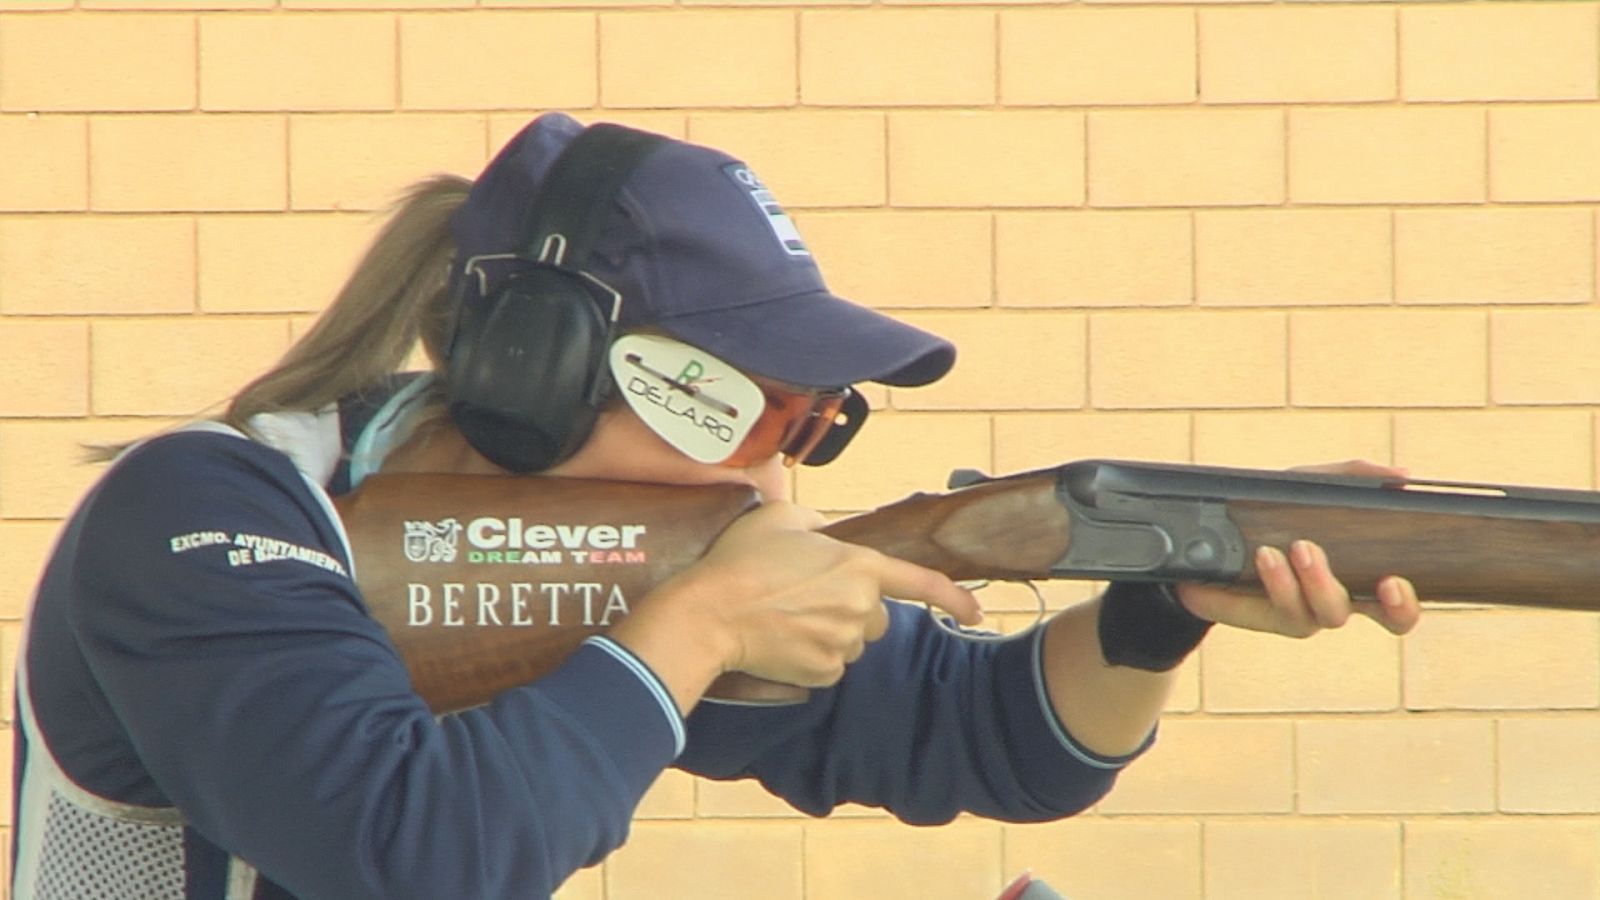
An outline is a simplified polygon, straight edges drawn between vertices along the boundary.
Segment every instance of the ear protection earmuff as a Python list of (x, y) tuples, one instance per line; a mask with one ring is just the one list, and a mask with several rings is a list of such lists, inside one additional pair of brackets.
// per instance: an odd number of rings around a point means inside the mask
[[(449, 352), (446, 385), (450, 417), (472, 447), (496, 464), (517, 473), (543, 470), (568, 457), (584, 443), (613, 386), (606, 356), (624, 298), (585, 268), (626, 177), (666, 138), (608, 123), (587, 127), (557, 156), (544, 179), (523, 253), (480, 255), (463, 261), (457, 273), (457, 322)], [(509, 266), (511, 274), (491, 293), (484, 265)]]

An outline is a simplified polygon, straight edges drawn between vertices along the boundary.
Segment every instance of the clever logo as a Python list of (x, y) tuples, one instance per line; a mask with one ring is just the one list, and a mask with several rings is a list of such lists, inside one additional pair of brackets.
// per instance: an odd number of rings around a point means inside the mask
[(730, 163), (722, 167), (722, 171), (745, 191), (767, 222), (784, 251), (791, 256), (804, 257), (811, 256), (795, 224), (778, 203), (772, 193), (748, 167), (741, 163)]
[(453, 563), (457, 555), (457, 546), (462, 527), (456, 518), (450, 517), (436, 522), (408, 520), (404, 522), (405, 530), (403, 547), (406, 558), (413, 563), (432, 562)]

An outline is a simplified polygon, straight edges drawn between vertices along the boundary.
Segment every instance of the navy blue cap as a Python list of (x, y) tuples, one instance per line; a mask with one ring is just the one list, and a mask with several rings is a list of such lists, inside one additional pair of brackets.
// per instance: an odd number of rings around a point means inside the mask
[[(927, 384), (947, 374), (955, 359), (955, 348), (944, 339), (832, 294), (791, 220), (746, 164), (718, 150), (670, 139), (649, 153), (623, 184), (610, 219), (602, 229), (588, 260), (565, 260), (563, 264), (589, 272), (622, 294), (620, 325), (624, 328), (652, 327), (701, 348), (747, 372), (801, 386), (836, 387), (870, 380), (903, 387)], [(524, 252), (544, 175), (565, 147), (584, 127), (566, 114), (550, 113), (537, 118), (512, 139), (481, 174), (452, 223), (460, 260), (482, 255)], [(487, 270), (491, 292), (496, 274)]]

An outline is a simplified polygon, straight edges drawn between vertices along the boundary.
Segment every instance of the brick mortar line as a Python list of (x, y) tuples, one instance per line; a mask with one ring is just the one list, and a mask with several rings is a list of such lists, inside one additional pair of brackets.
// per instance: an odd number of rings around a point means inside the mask
[(989, 20), (991, 29), (992, 41), (991, 47), (992, 55), (992, 77), (993, 93), (988, 107), (997, 109), (1005, 108), (1004, 69), (1004, 21), (1003, 10), (990, 10)]
[[(793, 61), (791, 97), (795, 105), (803, 103), (803, 53), (804, 43), (802, 33), (802, 13), (797, 8), (790, 13)], [(604, 58), (597, 54), (596, 61), (597, 72), (604, 67)]]
[(404, 80), (403, 69), (403, 40), (401, 18), (398, 14), (393, 19), (391, 41), (392, 57), (393, 61), (391, 83), (392, 108), (397, 112), (407, 108), (405, 101), (403, 89)]
[(1393, 60), (1394, 88), (1395, 99), (1404, 98), (1404, 61), (1403, 44), (1404, 30), (1402, 24), (1402, 16), (1398, 6), (1391, 9), (1394, 33), (1394, 56)]
[(1093, 198), (1093, 154), (1089, 151), (1092, 145), (1090, 117), (1086, 114), (1082, 117), (1080, 138), (1082, 150), (1081, 173), (1082, 201), (1078, 208), (1092, 208)]
[[(1148, 307), (1008, 306), (881, 306), (876, 309), (900, 315), (946, 315), (955, 319), (980, 320), (986, 317), (1047, 317), (1051, 315), (1081, 315), (1098, 319), (1136, 315), (1267, 315), (1397, 314), (1411, 312), (1465, 315), (1469, 312), (1523, 312), (1553, 314), (1568, 312), (1596, 315), (1600, 312), (1586, 304), (1572, 303), (1559, 306), (1519, 306), (1515, 307), (1473, 306), (1390, 306), (1386, 303), (1364, 306), (1248, 307), (1216, 306), (1195, 307), (1183, 306)], [(207, 311), (196, 308), (189, 311), (141, 312), (70, 311), (54, 312), (22, 311), (0, 312), (0, 320), (41, 320), (86, 319), (96, 322), (125, 322), (142, 319), (162, 320), (166, 322)], [(322, 308), (286, 307), (282, 309), (230, 309), (210, 315), (300, 315), (322, 313)], [(1579, 404), (1554, 400), (1524, 400), (1510, 405), (1516, 407), (1583, 407)], [(1473, 408), (1449, 404), (1439, 404), (1421, 408)], [(1369, 405), (1376, 410), (1414, 407), (1388, 407), (1384, 405)], [(1178, 410), (1210, 407), (1169, 407)]]
[(194, 63), (193, 80), (192, 78), (193, 104), (190, 110), (199, 110), (202, 105), (202, 51), (200, 17), (196, 15), (191, 18), (191, 45)]
[(87, 371), (85, 377), (84, 399), (86, 404), (85, 413), (92, 411), (95, 407), (95, 380), (93, 376), (94, 344), (94, 329), (92, 320), (84, 322), (83, 331), (84, 360)]
[[(1091, 415), (1112, 416), (1200, 414), (1231, 415), (1270, 414), (1314, 415), (1319, 414), (1386, 414), (1391, 415), (1447, 413), (1457, 414), (1534, 412), (1600, 414), (1596, 406), (1580, 403), (1524, 404), (1503, 407), (1463, 406), (1288, 406), (1196, 407), (1192, 406), (1134, 407), (1095, 407), (1083, 406), (1061, 407), (892, 407), (873, 411), (878, 414), (952, 417), (966, 415), (1020, 416)], [(260, 313), (215, 313), (210, 318), (256, 315)]]
[(1293, 203), (1295, 192), (1293, 188), (1293, 174), (1296, 168), (1292, 165), (1294, 142), (1294, 131), (1291, 127), (1290, 109), (1286, 108), (1282, 110), (1281, 123), (1281, 146), (1279, 155), (1282, 172), (1280, 187), (1282, 200), (1280, 205), (1286, 207)]
[(993, 306), (915, 306), (881, 305), (874, 308), (909, 315), (946, 315), (961, 318), (1079, 315), (1101, 317), (1138, 315), (1169, 318), (1207, 314), (1220, 318), (1227, 315), (1265, 317), (1275, 315), (1327, 318), (1339, 314), (1397, 315), (1403, 313), (1475, 314), (1530, 312), (1579, 312), (1600, 313), (1585, 301), (1552, 301), (1535, 303), (1485, 302), (1412, 302), (1335, 303), (1303, 305), (1224, 303), (1140, 305), (1070, 305), (1004, 304)]
[[(1162, 717), (1173, 721), (1251, 724), (1283, 724), (1292, 726), (1300, 722), (1348, 721), (1354, 723), (1405, 721), (1420, 722), (1491, 721), (1505, 718), (1526, 719), (1559, 717), (1589, 719), (1600, 705), (1584, 707), (1578, 706), (1539, 708), (1413, 708), (1370, 710), (1347, 710), (1334, 708), (1227, 711), (1198, 710), (1194, 711), (1163, 711)], [(1427, 611), (1437, 616), (1441, 611), (1430, 606)], [(1579, 612), (1576, 616), (1593, 616), (1595, 613)]]
[(1595, 210), (1590, 218), (1589, 227), (1589, 237), (1591, 245), (1596, 247), (1596, 253), (1589, 256), (1589, 273), (1591, 284), (1591, 301), (1600, 300), (1600, 272), (1597, 272), (1597, 260), (1596, 255), (1600, 253), (1600, 210)]
[[(1553, 201), (1447, 202), (1321, 202), (1284, 205), (1276, 204), (1121, 206), (986, 206), (849, 204), (812, 206), (785, 204), (790, 211), (804, 215), (872, 214), (1000, 216), (1118, 214), (1129, 216), (1157, 216), (1166, 214), (1223, 215), (1248, 213), (1387, 212), (1435, 212), (1600, 211), (1600, 195), (1595, 198)], [(114, 209), (97, 208), (71, 209), (0, 209), (0, 217), (175, 215), (220, 215), (301, 214), (324, 213), (358, 215), (380, 212), (383, 207), (361, 208), (322, 206), (307, 206), (282, 209), (179, 208), (161, 207)]]
[[(603, 89), (602, 67), (604, 43), (603, 28), (597, 14), (593, 22), (593, 48), (595, 64), (591, 82), (593, 88), (596, 108), (600, 108), (605, 99)], [(687, 134), (689, 125), (685, 120), (684, 129)], [(401, 63), (397, 59), (397, 70)]]
[(1487, 107), (1483, 110), (1483, 121), (1482, 125), (1483, 137), (1482, 151), (1483, 155), (1482, 170), (1482, 182), (1484, 186), (1484, 199), (1486, 204), (1494, 204), (1498, 202), (1495, 189), (1495, 171), (1493, 147), (1494, 118)]
[[(1435, 824), (1454, 823), (1529, 821), (1552, 819), (1570, 823), (1576, 821), (1600, 823), (1600, 813), (1589, 811), (1564, 812), (1480, 811), (1476, 810), (1457, 812), (1421, 811), (1371, 812), (1325, 812), (1306, 813), (1265, 810), (1258, 812), (1221, 811), (1211, 812), (1180, 810), (1169, 812), (1105, 812), (1092, 809), (1073, 818), (1081, 821), (1116, 822), (1126, 824), (1165, 824), (1179, 818), (1195, 820), (1199, 824), (1256, 824), (1266, 820), (1274, 820), (1284, 824), (1298, 823), (1309, 825), (1318, 824), (1334, 826), (1347, 822), (1366, 824), (1388, 823), (1398, 825), (1407, 822)], [(1028, 829), (1033, 823), (1006, 823), (1001, 827)]]
[[(1268, 212), (1317, 212), (1360, 211), (1379, 212), (1559, 211), (1593, 210), (1600, 204), (1598, 200), (1523, 201), (1516, 205), (1504, 203), (1414, 203), (1399, 205), (1380, 201), (1371, 203), (1327, 203), (1294, 205), (1170, 206), (1044, 206), (1022, 207), (853, 205), (845, 206), (803, 206), (788, 203), (788, 210), (801, 215), (862, 213), (1006, 215), (1083, 214), (1096, 213), (1139, 215)], [(134, 208), (38, 209), (0, 210), (0, 216), (31, 216), (209, 214), (216, 215), (241, 214), (344, 213), (353, 214), (382, 212), (382, 205), (359, 208), (348, 206), (305, 205), (287, 207), (223, 208), (156, 206)]]
[(1563, 707), (1546, 709), (1405, 710), (1400, 712), (1327, 709), (1228, 712), (1200, 711), (1164, 711), (1163, 720), (1179, 722), (1222, 722), (1239, 720), (1264, 723), (1282, 723), (1346, 721), (1354, 723), (1388, 722), (1471, 721), (1533, 721), (1553, 719), (1592, 719), (1596, 707)]
[(1201, 280), (1200, 261), (1199, 214), (1195, 211), (1191, 210), (1185, 213), (1188, 235), (1189, 270), (1188, 301), (1185, 305), (1190, 308), (1199, 308), (1201, 302), (1200, 289)]
[[(1406, 102), (1273, 99), (1252, 102), (1236, 101), (1212, 103), (1175, 102), (1161, 103), (1078, 102), (989, 104), (934, 102), (793, 103), (789, 105), (767, 103), (756, 105), (636, 104), (609, 105), (603, 102), (589, 108), (619, 113), (659, 111), (689, 114), (732, 111), (752, 115), (815, 112), (876, 112), (891, 115), (1018, 112), (1023, 113), (1098, 114), (1132, 118), (1142, 113), (1188, 113), (1198, 117), (1206, 112), (1335, 111), (1358, 112), (1390, 107), (1421, 110), (1483, 108), (1487, 111), (1536, 108), (1592, 110), (1600, 103), (1600, 97), (1576, 98), (1476, 98)], [(268, 112), (300, 112), (290, 107), (213, 107), (200, 104), (197, 80), (195, 107), (132, 109), (88, 107), (44, 108), (8, 105), (0, 108), (4, 114), (81, 114), (168, 115)], [(425, 110), (397, 105), (389, 107), (343, 107), (303, 110), (310, 113), (399, 114), (418, 111), (480, 113), (482, 108), (438, 107)], [(513, 111), (538, 107), (503, 107)]]
[(1202, 20), (1201, 9), (1195, 5), (1191, 10), (1192, 19), (1191, 26), (1191, 33), (1193, 37), (1194, 55), (1193, 78), (1193, 96), (1187, 106), (1198, 108), (1204, 105), (1205, 88), (1203, 75), (1204, 71), (1204, 54)]

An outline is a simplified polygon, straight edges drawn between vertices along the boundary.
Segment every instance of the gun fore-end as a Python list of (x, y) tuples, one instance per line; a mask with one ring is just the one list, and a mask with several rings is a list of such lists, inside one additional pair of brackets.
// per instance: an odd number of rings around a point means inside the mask
[(1286, 549), (1295, 539), (1315, 542), (1326, 551), (1335, 573), (1357, 598), (1371, 595), (1382, 578), (1398, 574), (1411, 580), (1424, 600), (1600, 611), (1600, 493), (1197, 466), (1090, 460), (998, 478), (958, 474), (948, 494), (916, 496), (828, 527), (831, 535), (939, 570), (956, 579), (1052, 579), (1207, 582), (1254, 590), (1261, 584), (1252, 559), (1262, 545)]
[(1053, 569), (1055, 577), (1163, 581), (1194, 580), (1248, 587), (1260, 586), (1252, 558), (1261, 545), (1286, 549), (1294, 540), (1311, 540), (1326, 551), (1335, 574), (1358, 597), (1370, 596), (1381, 579), (1398, 574), (1411, 580), (1423, 600), (1600, 611), (1600, 495), (1594, 492), (1439, 482), (1411, 482), (1380, 478), (1090, 460), (1056, 468), (1073, 525), (1073, 545)]
[(1223, 504), (1147, 497), (1111, 490), (1095, 465), (1068, 464), (1057, 468), (998, 478), (966, 477), (953, 481), (959, 489), (945, 494), (917, 494), (880, 509), (835, 523), (824, 530), (832, 536), (932, 568), (958, 580), (1092, 579), (1233, 581), (1246, 570), (1244, 537), (1228, 519)]

